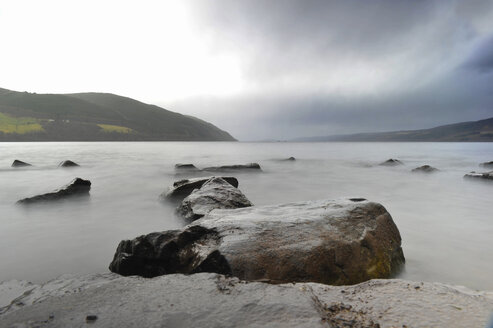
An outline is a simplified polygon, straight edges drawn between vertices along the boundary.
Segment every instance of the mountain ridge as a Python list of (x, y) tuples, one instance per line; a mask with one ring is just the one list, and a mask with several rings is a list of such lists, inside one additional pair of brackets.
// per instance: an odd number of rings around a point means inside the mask
[(0, 88), (0, 141), (237, 141), (229, 133), (218, 128), (212, 124), (198, 118), (173, 112), (155, 105), (147, 104), (131, 98), (108, 93), (89, 92), (85, 93), (51, 94), (41, 94), (25, 92), (19, 92)]
[(303, 142), (345, 141), (366, 141), (371, 142), (375, 141), (382, 142), (388, 141), (390, 142), (394, 141), (403, 142), (407, 141), (412, 142), (420, 141), (427, 142), (493, 142), (493, 117), (482, 120), (462, 122), (444, 125), (439, 126), (427, 129), (394, 131), (384, 132), (377, 132), (333, 135), (313, 137), (306, 137), (293, 139), (290, 141)]

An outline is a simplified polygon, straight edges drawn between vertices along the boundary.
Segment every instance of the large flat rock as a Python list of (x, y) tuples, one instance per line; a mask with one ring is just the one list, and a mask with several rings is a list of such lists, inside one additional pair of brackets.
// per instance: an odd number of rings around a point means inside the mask
[(84, 276), (77, 282), (73, 277), (68, 281), (60, 279), (38, 287), (38, 293), (44, 296), (33, 300), (30, 294), (18, 297), (17, 301), (26, 305), (11, 308), (0, 316), (0, 327), (87, 327), (86, 318), (89, 314), (97, 317), (90, 327), (205, 327), (377, 327), (485, 327), (493, 308), (493, 293), (477, 292), (461, 287), (455, 287), (437, 283), (426, 283), (401, 280), (373, 280), (354, 286), (331, 286), (313, 283), (302, 283), (275, 285), (258, 282), (246, 282), (216, 274), (202, 273), (188, 276), (176, 274), (147, 279), (138, 277)]
[(176, 273), (212, 272), (231, 275), (246, 280), (268, 280), (274, 283), (295, 282), (318, 282), (337, 285), (352, 284), (375, 278), (388, 278), (398, 271), (404, 262), (400, 234), (390, 215), (382, 205), (359, 198), (293, 203), (270, 206), (214, 210), (182, 229), (153, 233), (120, 242), (109, 270), (124, 275), (139, 275), (147, 277)]

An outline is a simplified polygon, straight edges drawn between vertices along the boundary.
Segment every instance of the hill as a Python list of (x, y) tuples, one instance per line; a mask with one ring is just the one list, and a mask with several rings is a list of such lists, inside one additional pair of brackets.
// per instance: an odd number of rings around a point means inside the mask
[(493, 142), (493, 118), (489, 118), (484, 120), (465, 122), (435, 127), (429, 129), (415, 130), (399, 131), (376, 133), (365, 133), (316, 137), (299, 138), (292, 141), (307, 142), (340, 141), (377, 141), (381, 142), (390, 141), (398, 142), (411, 141), (434, 142)]
[(160, 107), (143, 103), (133, 99), (112, 94), (102, 93), (48, 94), (40, 94), (24, 92), (18, 92), (0, 88), (0, 141), (155, 141), (236, 141), (231, 135), (209, 123), (197, 118), (169, 111)]

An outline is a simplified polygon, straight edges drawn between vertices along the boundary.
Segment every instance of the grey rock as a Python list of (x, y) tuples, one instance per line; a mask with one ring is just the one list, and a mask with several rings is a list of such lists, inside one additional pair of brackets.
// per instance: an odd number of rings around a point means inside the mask
[[(193, 190), (201, 188), (203, 184), (213, 177), (198, 177), (200, 178), (185, 179), (174, 182), (173, 186), (171, 187), (165, 192), (160, 195), (161, 198), (170, 200), (175, 201), (181, 201), (189, 195), (191, 194)], [(237, 179), (233, 177), (220, 177), (226, 181), (233, 186), (237, 188), (239, 184)]]
[(178, 171), (201, 171), (193, 164), (187, 164), (177, 163), (179, 164), (175, 164), (175, 169)]
[(14, 160), (11, 166), (12, 167), (20, 167), (33, 166), (30, 164), (22, 161), (15, 159), (17, 160)]
[(88, 196), (91, 186), (91, 182), (80, 178), (76, 178), (67, 185), (53, 192), (40, 195), (19, 200), (17, 203), (22, 204), (29, 204), (48, 201), (54, 201), (76, 196)]
[[(25, 306), (12, 308), (0, 316), (1, 327), (62, 327), (85, 326), (84, 319), (88, 313), (99, 317), (93, 325), (103, 327), (156, 327), (283, 327), (431, 327), (443, 328), (456, 327), (485, 327), (493, 309), (493, 294), (489, 292), (479, 292), (438, 283), (426, 283), (401, 280), (373, 280), (354, 286), (331, 286), (313, 283), (303, 283), (276, 285), (259, 282), (245, 282), (237, 279), (209, 273), (202, 273), (188, 276), (176, 274), (149, 279), (137, 277), (108, 277), (106, 282), (98, 275), (96, 284), (89, 276), (81, 278), (78, 289), (73, 289), (74, 282), (67, 283), (65, 279), (57, 279), (36, 289), (44, 290), (43, 297), (38, 298), (33, 303), (31, 294), (19, 295), (18, 301), (25, 301)], [(46, 320), (51, 312), (52, 318)], [(85, 279), (89, 279), (85, 287)]]
[(429, 173), (438, 172), (439, 170), (429, 165), (424, 165), (411, 170), (413, 171), (411, 172), (420, 173)]
[(485, 162), (480, 164), (480, 166), (487, 168), (493, 168), (493, 161), (489, 161), (491, 162)]
[(59, 167), (76, 167), (80, 166), (80, 165), (70, 160), (66, 160), (62, 162), (59, 165)]
[(240, 165), (228, 165), (211, 167), (207, 167), (202, 170), (204, 171), (213, 171), (211, 172), (222, 171), (261, 171), (261, 166), (257, 163), (248, 163), (250, 164)]
[(493, 180), (493, 171), (488, 172), (478, 173), (473, 171), (469, 173), (464, 175), (464, 178), (468, 178), (486, 180)]
[(184, 199), (177, 209), (177, 213), (189, 221), (197, 220), (214, 209), (230, 209), (248, 207), (253, 205), (241, 191), (220, 177), (214, 177), (205, 182), (200, 189), (196, 189), (188, 196)]
[(381, 166), (394, 166), (403, 165), (403, 163), (397, 159), (388, 159), (388, 160), (379, 164)]
[(202, 218), (179, 230), (152, 233), (134, 239), (120, 242), (110, 267), (110, 271), (124, 275), (138, 275), (149, 277), (173, 273), (213, 272), (232, 275), (245, 280), (267, 280), (275, 282), (293, 282), (308, 281), (339, 285), (356, 283), (374, 278), (387, 278), (398, 272), (405, 261), (401, 247), (401, 236), (390, 215), (382, 205), (356, 198), (352, 200), (322, 201), (293, 203), (274, 206), (250, 207), (229, 210), (221, 209), (211, 211)]

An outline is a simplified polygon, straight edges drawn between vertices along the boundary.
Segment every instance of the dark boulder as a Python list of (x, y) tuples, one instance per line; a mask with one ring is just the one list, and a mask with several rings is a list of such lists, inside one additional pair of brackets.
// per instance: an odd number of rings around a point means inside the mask
[(400, 234), (390, 215), (382, 205), (358, 199), (358, 201), (344, 200), (293, 203), (275, 206), (249, 207), (238, 209), (215, 210), (180, 230), (153, 233), (120, 243), (110, 266), (110, 271), (124, 275), (139, 275), (147, 277), (176, 273), (213, 272), (232, 275), (244, 280), (266, 280), (277, 283), (300, 282), (319, 282), (332, 285), (353, 284), (375, 278), (387, 278), (398, 272), (404, 262)]
[(23, 204), (29, 204), (48, 201), (54, 201), (77, 196), (88, 196), (91, 186), (91, 181), (79, 178), (75, 178), (72, 182), (65, 186), (60, 189), (53, 192), (40, 195), (20, 200), (16, 203)]
[(396, 159), (388, 159), (388, 160), (379, 164), (381, 166), (395, 166), (402, 165), (404, 164), (400, 161)]
[(208, 180), (200, 189), (196, 189), (188, 196), (184, 199), (177, 209), (177, 213), (189, 221), (193, 221), (202, 217), (206, 214), (215, 209), (230, 209), (248, 207), (253, 205), (240, 190), (232, 186), (231, 184), (219, 177), (215, 177)]
[[(203, 184), (213, 177), (198, 177), (200, 178), (185, 179), (174, 182), (173, 186), (171, 187), (165, 192), (161, 194), (161, 198), (176, 201), (182, 201), (186, 197), (191, 194), (193, 190), (201, 188)], [(237, 188), (239, 184), (237, 179), (233, 177), (220, 177), (224, 180), (230, 184), (234, 187)]]
[(411, 170), (413, 171), (411, 172), (422, 173), (431, 173), (439, 171), (439, 170), (429, 165), (424, 165)]
[(20, 167), (33, 166), (30, 164), (22, 161), (15, 159), (17, 160), (14, 160), (11, 166), (12, 167)]
[(76, 167), (80, 166), (80, 165), (70, 160), (66, 160), (62, 162), (59, 165), (59, 167)]
[(261, 169), (260, 165), (257, 163), (248, 163), (250, 164), (240, 165), (228, 165), (211, 167), (207, 167), (202, 170), (204, 171), (210, 171), (214, 172), (219, 171), (260, 171)]
[(465, 175), (464, 174), (464, 178), (480, 179), (485, 180), (493, 180), (493, 171), (488, 172), (478, 173), (473, 171), (469, 173)]

